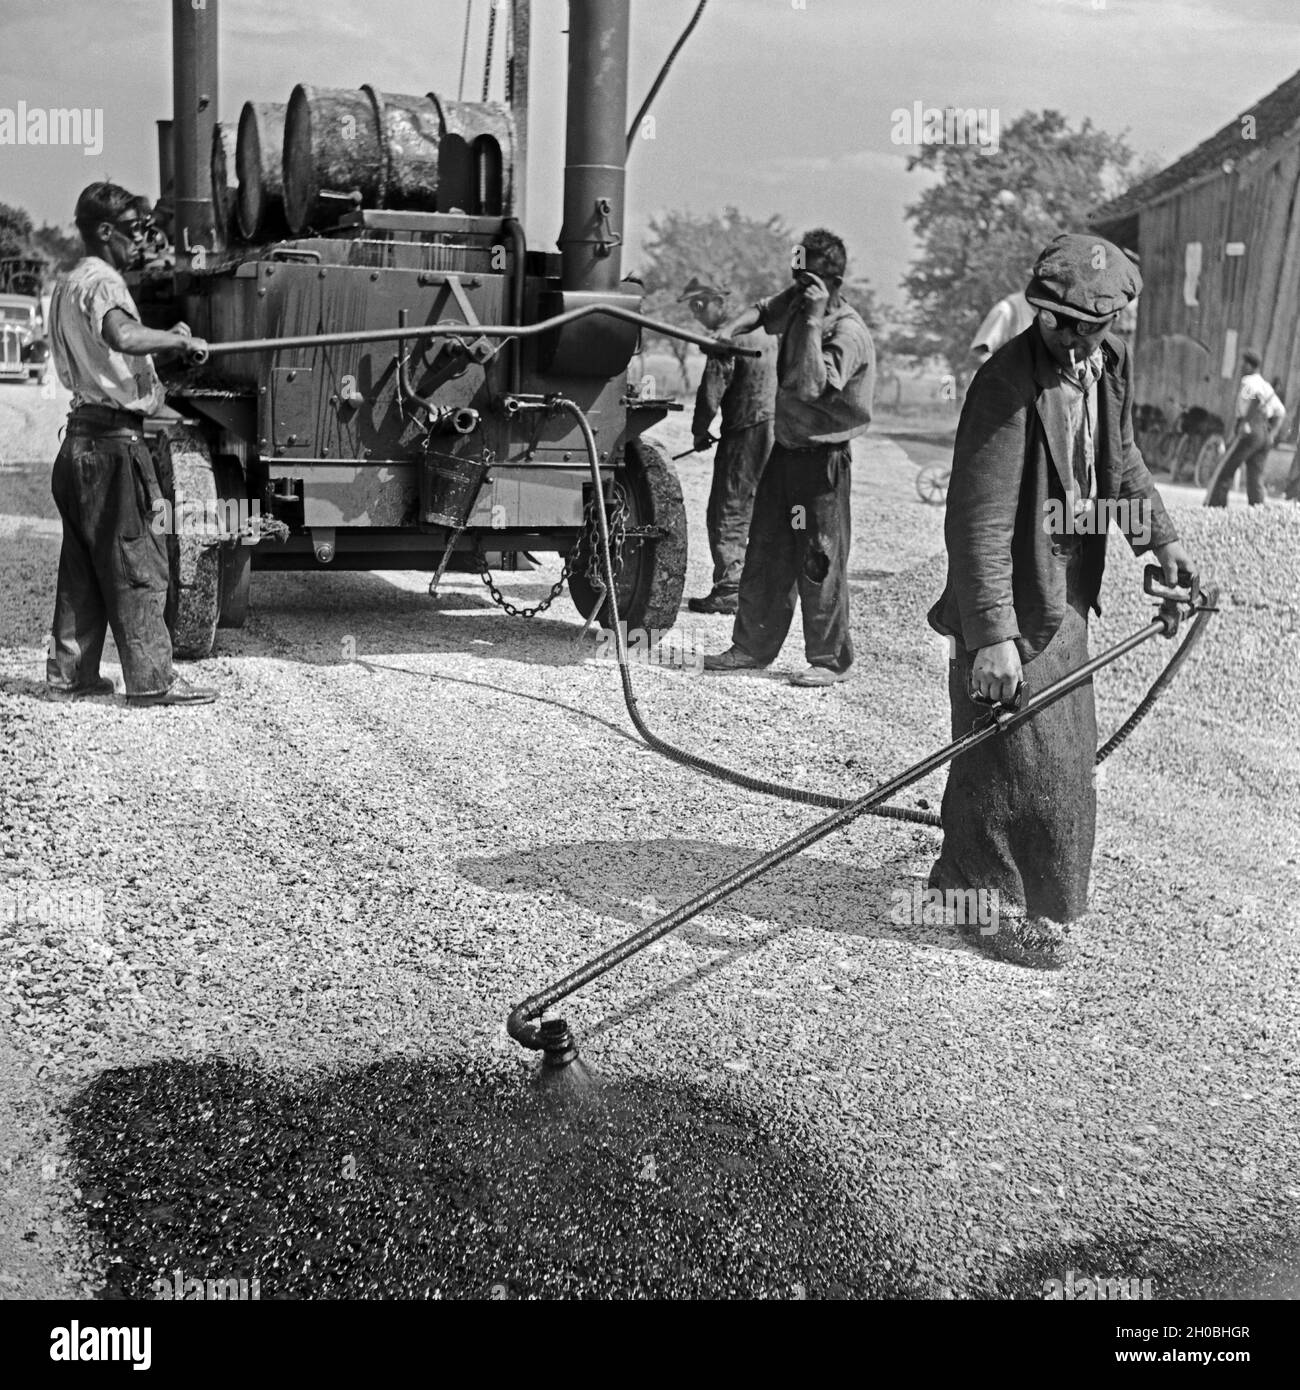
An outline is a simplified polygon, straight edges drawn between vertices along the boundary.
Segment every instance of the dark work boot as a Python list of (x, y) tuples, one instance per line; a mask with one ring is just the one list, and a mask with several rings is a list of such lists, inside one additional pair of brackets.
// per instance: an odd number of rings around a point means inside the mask
[(165, 692), (149, 695), (127, 696), (127, 703), (132, 706), (147, 707), (169, 705), (194, 705), (214, 702), (218, 697), (218, 691), (214, 688), (197, 687), (178, 677)]

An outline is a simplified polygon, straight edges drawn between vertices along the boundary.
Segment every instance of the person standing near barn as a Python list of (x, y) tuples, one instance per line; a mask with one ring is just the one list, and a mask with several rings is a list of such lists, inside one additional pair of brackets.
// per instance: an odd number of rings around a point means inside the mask
[(1236, 428), (1233, 441), (1216, 472), (1207, 494), (1205, 506), (1226, 508), (1230, 490), (1239, 468), (1245, 466), (1248, 503), (1253, 506), (1265, 504), (1263, 476), (1270, 450), (1281, 432), (1287, 411), (1277, 393), (1261, 373), (1262, 359), (1256, 351), (1248, 349), (1242, 355), (1243, 370), (1236, 408)]
[(970, 352), (977, 366), (981, 365), (1001, 347), (1029, 327), (1036, 315), (1022, 291), (1018, 291), (999, 300), (981, 323), (970, 345)]
[(142, 705), (195, 704), (216, 700), (216, 690), (196, 688), (173, 675), (171, 642), (164, 616), (170, 578), (165, 536), (155, 530), (155, 506), (162, 493), (144, 434), (144, 419), (160, 410), (165, 397), (150, 354), (165, 351), (188, 352), (205, 346), (183, 323), (166, 332), (145, 328), (121, 272), (131, 265), (145, 237), (145, 225), (126, 189), (105, 181), (87, 186), (78, 199), (74, 217), (87, 253), (56, 285), (50, 312), (50, 347), (60, 382), (73, 393), (66, 435), (52, 470), (52, 492), (64, 526), (46, 681), (50, 694), (66, 697), (114, 693), (113, 682), (98, 671), (107, 630), (111, 626), (124, 674), (128, 703)]
[[(707, 359), (696, 397), (691, 433), (696, 452), (706, 452), (711, 446), (710, 426), (720, 409), (721, 421), (706, 517), (708, 538), (713, 561), (712, 590), (707, 596), (689, 599), (688, 608), (695, 613), (735, 613), (756, 488), (773, 443), (776, 384), (776, 350), (771, 336), (756, 332), (734, 339), (739, 346), (760, 351), (761, 357), (712, 356)], [(725, 322), (727, 291), (693, 277), (678, 301), (687, 303), (698, 322), (708, 331), (715, 334)]]
[[(1012, 702), (1023, 680), (1038, 692), (1088, 659), (1088, 613), (1097, 606), (1106, 553), (1106, 527), (1095, 525), (1097, 503), (1110, 502), (1135, 553), (1152, 550), (1171, 585), (1193, 568), (1132, 438), (1133, 367), (1126, 345), (1106, 331), (1141, 289), (1140, 273), (1116, 246), (1095, 236), (1062, 234), (1039, 255), (1026, 296), (1038, 312), (1035, 323), (981, 368), (971, 383), (958, 426), (945, 525), (948, 571), (945, 589), (928, 616), (931, 627), (950, 638), (949, 692), (953, 738), (961, 737), (989, 713), (978, 702)], [(928, 886), (947, 892), (997, 892), (998, 929), (974, 939), (986, 954), (1026, 966), (1059, 967), (1075, 953), (1068, 927), (1086, 912), (1094, 838), (1096, 723), (1091, 681), (1013, 730), (960, 755), (951, 765), (941, 811), (944, 840)]]
[(851, 541), (851, 440), (867, 429), (872, 415), (876, 354), (865, 321), (840, 295), (848, 262), (843, 241), (826, 229), (808, 232), (794, 256), (793, 285), (749, 308), (719, 331), (725, 339), (760, 328), (779, 338), (774, 446), (758, 485), (730, 649), (703, 660), (706, 671), (762, 670), (776, 659), (788, 634), (797, 598), (801, 607), (807, 668), (791, 679), (796, 686), (824, 687), (849, 678), (854, 658), (849, 626), (848, 560)]

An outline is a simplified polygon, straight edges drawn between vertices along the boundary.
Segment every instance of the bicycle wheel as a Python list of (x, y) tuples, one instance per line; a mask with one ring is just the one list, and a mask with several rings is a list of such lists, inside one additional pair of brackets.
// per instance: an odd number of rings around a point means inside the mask
[(1208, 487), (1226, 452), (1226, 442), (1222, 434), (1212, 433), (1204, 438), (1196, 454), (1193, 479), (1194, 485), (1198, 487)]
[(1194, 439), (1186, 434), (1180, 434), (1174, 444), (1170, 458), (1170, 483), (1179, 483), (1185, 471), (1190, 471), (1194, 461)]

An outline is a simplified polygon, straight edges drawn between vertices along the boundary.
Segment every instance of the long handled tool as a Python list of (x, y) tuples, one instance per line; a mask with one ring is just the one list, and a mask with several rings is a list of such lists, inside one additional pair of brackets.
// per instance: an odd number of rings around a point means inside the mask
[[(676, 462), (703, 451), (694, 445), (690, 449), (686, 450), (679, 454), (672, 456), (672, 461)], [(720, 442), (718, 439), (709, 434), (709, 448)]]
[[(603, 952), (558, 981), (517, 1004), (507, 1017), (507, 1033), (524, 1047), (544, 1052), (540, 1080), (564, 1088), (569, 1070), (578, 1059), (577, 1045), (565, 1019), (535, 1022), (546, 1010), (758, 877), (887, 801), (899, 792), (978, 744), (1009, 732), (1091, 679), (1095, 673), (1157, 636), (1174, 637), (1185, 614), (1198, 626), (1206, 615), (1216, 610), (1217, 588), (1202, 592), (1196, 575), (1186, 575), (1185, 590), (1168, 588), (1158, 566), (1147, 566), (1143, 589), (1160, 600), (1159, 612), (1152, 622), (1022, 703), (992, 706), (989, 715), (969, 732), (834, 813)], [(594, 437), (583, 411), (573, 402), (559, 397), (549, 400), (548, 408), (573, 415), (583, 434), (592, 468), (595, 507), (615, 640), (627, 690), (626, 638), (619, 623), (603, 484), (600, 478)], [(1118, 746), (1153, 702), (1174, 665), (1173, 660), (1136, 711), (1105, 751)], [(634, 701), (628, 703), (639, 731), (657, 748), (660, 744), (636, 717)], [(589, 1079), (584, 1070), (575, 1074), (585, 1086)], [(675, 760), (690, 759), (673, 749)], [(1185, 641), (1177, 656), (1182, 656), (1189, 644)]]
[[(555, 983), (523, 1000), (511, 1011), (506, 1025), (510, 1036), (527, 1048), (544, 1050), (544, 1065), (552, 1069), (570, 1064), (578, 1054), (569, 1026), (562, 1020), (550, 1020), (539, 1026), (532, 1021), (563, 999), (754, 880), (839, 829), (968, 750), (1011, 731), (1091, 679), (1095, 673), (1157, 636), (1173, 637), (1183, 612), (1194, 614), (1213, 610), (1214, 591), (1202, 595), (1193, 577), (1187, 598), (1166, 598), (1155, 620), (1014, 708), (995, 703), (989, 715), (972, 730), (825, 819), (803, 831), (605, 951)], [(1147, 568), (1147, 593), (1161, 572), (1155, 567)]]

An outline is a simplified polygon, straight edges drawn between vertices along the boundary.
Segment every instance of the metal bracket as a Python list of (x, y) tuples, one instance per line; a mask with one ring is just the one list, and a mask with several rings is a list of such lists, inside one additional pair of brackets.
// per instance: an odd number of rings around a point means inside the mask
[(595, 208), (598, 225), (595, 243), (595, 253), (597, 257), (604, 258), (610, 256), (615, 248), (621, 245), (623, 240), (622, 236), (614, 230), (612, 221), (613, 203), (607, 196), (596, 199)]

